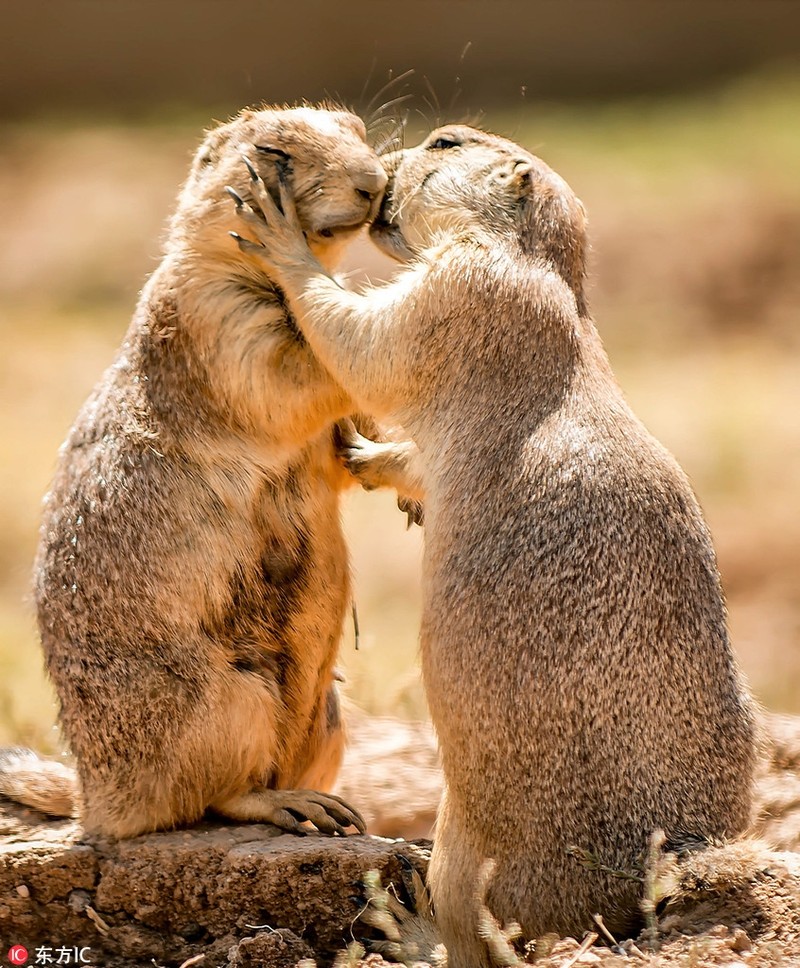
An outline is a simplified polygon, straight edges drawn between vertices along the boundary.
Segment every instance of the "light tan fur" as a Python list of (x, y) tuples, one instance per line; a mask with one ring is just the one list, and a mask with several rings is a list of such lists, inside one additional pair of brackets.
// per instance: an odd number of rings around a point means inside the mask
[(479, 934), (475, 885), (486, 858), (495, 864), (485, 903), (501, 923), (519, 922), (528, 938), (548, 932), (582, 934), (597, 912), (617, 934), (633, 930), (640, 916), (638, 883), (613, 871), (640, 872), (650, 832), (662, 827), (670, 843), (696, 843), (737, 834), (748, 825), (755, 756), (754, 711), (731, 651), (714, 551), (699, 508), (681, 468), (633, 415), (620, 392), (585, 302), (583, 287), (586, 241), (584, 209), (565, 182), (543, 162), (511, 142), (462, 125), (434, 131), (424, 143), (385, 160), (393, 175), (372, 236), (411, 263), (392, 283), (360, 294), (343, 291), (306, 248), (284, 190), (284, 217), (263, 193), (257, 197), (269, 227), (243, 209), (243, 221), (259, 243), (241, 243), (276, 273), (304, 334), (320, 360), (365, 409), (397, 419), (418, 444), (424, 473), (426, 529), (421, 640), (423, 677), (442, 756), (446, 790), (437, 825), (429, 878), (436, 916), (453, 968), (488, 964), (488, 949)]
[[(313, 356), (289, 315), (282, 293), (257, 259), (242, 253), (227, 233), (239, 225), (224, 188), (247, 200), (253, 184), (241, 155), (276, 189), (275, 159), (293, 175), (301, 221), (316, 255), (332, 269), (346, 240), (374, 214), (386, 177), (358, 118), (344, 111), (305, 107), (247, 111), (209, 132), (198, 152), (173, 216), (162, 262), (146, 285), (119, 355), (84, 405), (62, 449), (53, 487), (46, 498), (35, 576), (35, 598), (47, 668), (59, 695), (61, 724), (76, 760), (86, 831), (122, 837), (196, 821), (208, 809), (240, 821), (269, 821), (302, 833), (299, 822), (306, 818), (328, 833), (363, 824), (357, 812), (324, 791), (332, 786), (343, 754), (344, 735), (334, 681), (334, 662), (350, 595), (347, 555), (339, 518), (339, 494), (350, 480), (335, 456), (333, 423), (354, 411), (352, 400)], [(75, 777), (51, 774), (50, 792), (36, 794), (32, 757), (15, 757), (0, 767), (0, 791), (57, 814), (74, 798)]]

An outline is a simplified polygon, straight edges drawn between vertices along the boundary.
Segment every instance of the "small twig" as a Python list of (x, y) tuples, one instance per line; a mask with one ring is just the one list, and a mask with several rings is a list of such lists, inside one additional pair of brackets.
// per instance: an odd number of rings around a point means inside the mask
[(360, 642), (360, 630), (357, 606), (354, 598), (352, 601), (352, 617), (354, 636), (354, 647), (357, 652), (359, 650)]
[(659, 862), (661, 858), (661, 850), (665, 843), (666, 837), (663, 830), (658, 829), (652, 832), (648, 842), (647, 860), (645, 868), (644, 887), (644, 895), (641, 901), (641, 907), (645, 917), (647, 938), (651, 949), (655, 951), (658, 947), (658, 923), (656, 909), (659, 898)]
[[(194, 965), (198, 964), (205, 959), (205, 954), (202, 953), (185, 960), (178, 968), (189, 968)], [(151, 959), (151, 962), (155, 968), (163, 968), (155, 959)]]
[(369, 897), (364, 904), (351, 921), (349, 927), (349, 929), (352, 941), (356, 941), (353, 929), (356, 922), (359, 921), (371, 906), (373, 899)]
[(561, 968), (572, 968), (578, 961), (592, 946), (597, 940), (599, 936), (596, 932), (591, 932), (586, 935), (579, 947), (568, 961), (564, 962)]
[(111, 930), (110, 926), (102, 918), (91, 906), (88, 905), (83, 909), (89, 918), (95, 925), (101, 934), (108, 934)]
[(502, 926), (487, 906), (486, 899), (489, 885), (496, 868), (495, 860), (487, 860), (482, 863), (478, 873), (477, 884), (473, 896), (478, 908), (478, 933), (489, 949), (490, 959), (492, 963), (503, 968), (522, 968), (522, 960), (517, 953), (513, 943), (522, 933), (519, 925), (515, 922)]
[(592, 916), (594, 922), (614, 953), (619, 954), (626, 955), (625, 951), (605, 925), (602, 917), (599, 913)]
[(566, 853), (588, 870), (607, 874), (620, 879), (633, 881), (642, 884), (644, 883), (644, 877), (631, 871), (613, 868), (601, 862), (597, 855), (590, 851), (573, 845), (567, 848)]

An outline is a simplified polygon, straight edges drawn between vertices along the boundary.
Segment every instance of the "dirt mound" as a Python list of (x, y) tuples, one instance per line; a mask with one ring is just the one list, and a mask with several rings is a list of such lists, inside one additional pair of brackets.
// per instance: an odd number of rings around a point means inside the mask
[(778, 850), (800, 851), (800, 717), (771, 715), (767, 720), (768, 746), (768, 756), (757, 785), (756, 798), (757, 811), (754, 832)]
[[(265, 825), (237, 826), (202, 825), (185, 831), (149, 835), (120, 843), (84, 840), (77, 823), (47, 821), (33, 811), (4, 802), (0, 804), (0, 960), (13, 944), (27, 947), (30, 965), (49, 953), (52, 964), (79, 964), (79, 955), (104, 968), (176, 966), (201, 955), (200, 966), (287, 968), (308, 957), (326, 965), (349, 944), (377, 936), (365, 918), (364, 874), (375, 869), (391, 895), (404, 897), (411, 867), (424, 874), (428, 857), (427, 843), (363, 836), (333, 839), (314, 834), (300, 839)], [(800, 718), (769, 718), (770, 741), (759, 785), (754, 839), (697, 853), (665, 873), (659, 893), (657, 950), (650, 949), (647, 935), (615, 951), (604, 945), (600, 928), (592, 945), (555, 937), (541, 940), (532, 956), (545, 968), (598, 964), (650, 964), (654, 966), (800, 966)], [(397, 835), (429, 829), (442, 788), (435, 748), (429, 727), (387, 720), (358, 721), (340, 787), (359, 803), (377, 828)], [(375, 968), (384, 962), (377, 954), (361, 960)], [(347, 965), (358, 965), (360, 951), (351, 948)]]
[[(149, 835), (117, 843), (83, 841), (77, 823), (45, 823), (34, 812), (4, 803), (0, 809), (0, 938), (3, 944), (24, 945), (32, 954), (38, 949), (91, 948), (92, 964), (115, 968), (157, 964), (178, 965), (195, 955), (204, 954), (203, 966), (293, 963), (306, 955), (328, 959), (353, 940), (352, 927), (364, 905), (359, 883), (369, 870), (379, 870), (385, 883), (401, 883), (401, 857), (423, 872), (427, 862), (426, 846), (362, 836), (335, 839), (314, 834), (299, 838), (268, 826), (201, 826), (185, 831)], [(276, 956), (265, 961), (258, 952), (266, 947)], [(270, 937), (244, 942), (260, 932)]]

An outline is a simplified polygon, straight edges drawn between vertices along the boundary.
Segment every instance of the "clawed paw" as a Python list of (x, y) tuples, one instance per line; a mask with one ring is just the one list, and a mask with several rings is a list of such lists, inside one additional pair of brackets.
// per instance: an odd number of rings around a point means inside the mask
[(385, 485), (384, 470), (385, 455), (392, 452), (394, 445), (378, 443), (363, 436), (356, 431), (354, 426), (350, 426), (340, 429), (336, 446), (337, 455), (351, 475), (356, 478), (365, 490), (371, 490)]
[(231, 186), (226, 186), (225, 191), (234, 203), (237, 215), (255, 241), (234, 231), (229, 233), (243, 252), (259, 256), (274, 265), (297, 257), (307, 251), (305, 236), (299, 221), (294, 198), (289, 182), (291, 166), (285, 153), (273, 151), (279, 194), (280, 204), (276, 203), (251, 161), (243, 155), (242, 160), (249, 174), (250, 204)]
[(298, 835), (304, 835), (309, 831), (301, 825), (309, 820), (321, 833), (347, 835), (348, 828), (355, 828), (358, 833), (366, 833), (366, 825), (361, 815), (357, 810), (335, 795), (303, 790), (288, 790), (284, 791), (272, 791), (273, 810), (269, 819), (273, 824)]
[(424, 525), (424, 504), (420, 501), (408, 497), (398, 496), (397, 503), (399, 510), (405, 513), (407, 517), (407, 529), (414, 525), (421, 527)]
[(417, 449), (408, 442), (376, 442), (358, 433), (352, 421), (346, 420), (337, 424), (335, 442), (337, 455), (351, 476), (359, 482), (363, 489), (368, 491), (384, 487), (395, 487), (399, 494), (397, 507), (407, 515), (408, 528), (414, 523), (422, 527), (424, 520), (424, 507), (421, 500), (408, 495), (415, 492), (420, 488), (407, 473)]

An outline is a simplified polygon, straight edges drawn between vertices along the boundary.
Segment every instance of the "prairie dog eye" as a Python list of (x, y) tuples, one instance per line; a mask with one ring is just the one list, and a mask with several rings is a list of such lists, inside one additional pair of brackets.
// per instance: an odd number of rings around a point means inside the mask
[(444, 137), (439, 137), (428, 145), (428, 149), (435, 150), (439, 150), (457, 147), (460, 147), (460, 142)]
[(270, 156), (279, 163), (286, 163), (291, 162), (291, 157), (289, 153), (281, 149), (265, 145), (255, 145), (256, 150), (264, 156)]

